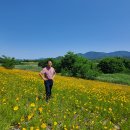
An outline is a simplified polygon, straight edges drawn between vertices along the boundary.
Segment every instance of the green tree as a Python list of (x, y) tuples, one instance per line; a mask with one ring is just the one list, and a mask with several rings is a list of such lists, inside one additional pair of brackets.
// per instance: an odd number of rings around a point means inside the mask
[(122, 72), (125, 68), (124, 64), (121, 58), (115, 57), (110, 58), (112, 57), (107, 57), (109, 58), (105, 58), (100, 61), (98, 65), (98, 66), (103, 73), (115, 73)]
[(61, 70), (62, 75), (64, 75), (78, 77), (90, 79), (94, 79), (97, 75), (98, 73), (97, 71), (93, 65), (93, 63), (87, 59), (81, 56), (77, 56), (79, 55), (72, 53), (74, 52), (69, 52), (62, 58), (61, 62), (62, 72)]
[(3, 67), (7, 68), (8, 69), (13, 69), (15, 67), (16, 61), (14, 57), (13, 58), (9, 57), (3, 55), (0, 59), (1, 62)]
[(74, 64), (76, 61), (78, 56), (72, 52), (68, 51), (70, 52), (66, 52), (68, 53), (61, 59), (61, 65), (62, 69), (69, 70), (67, 71), (72, 71), (72, 69), (74, 65)]
[(73, 76), (84, 78), (90, 79), (94, 79), (99, 73), (95, 64), (89, 60), (83, 57), (78, 56), (77, 60), (74, 65), (73, 70)]
[(123, 61), (126, 68), (129, 69), (130, 69), (130, 59), (124, 59), (124, 61)]

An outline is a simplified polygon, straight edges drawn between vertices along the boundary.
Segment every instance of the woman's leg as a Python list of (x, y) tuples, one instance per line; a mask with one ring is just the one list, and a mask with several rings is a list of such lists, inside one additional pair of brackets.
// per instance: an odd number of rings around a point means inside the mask
[(52, 93), (53, 92), (51, 92), (53, 84), (53, 80), (50, 80), (50, 97)]
[(45, 83), (46, 96), (46, 100), (48, 100), (50, 98), (51, 92), (50, 84), (49, 80), (46, 80)]

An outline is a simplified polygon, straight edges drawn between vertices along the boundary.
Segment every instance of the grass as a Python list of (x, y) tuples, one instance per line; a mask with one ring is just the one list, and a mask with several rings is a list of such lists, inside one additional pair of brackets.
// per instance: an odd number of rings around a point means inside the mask
[(105, 130), (103, 129), (112, 130), (120, 129), (125, 130), (130, 130), (130, 86), (126, 86), (117, 84), (95, 81), (79, 79), (71, 77), (56, 76), (53, 88), (53, 97), (47, 104), (45, 101), (45, 89), (42, 81), (38, 75), (38, 72), (34, 72), (22, 70), (18, 70), (16, 69), (10, 70), (0, 67), (0, 87), (1, 85), (0, 94), (0, 130), (5, 130), (14, 129), (18, 128), (22, 130), (41, 130), (45, 129), (52, 130), (74, 130), (78, 129), (83, 130)]
[(98, 80), (107, 82), (111, 82), (115, 83), (122, 84), (130, 85), (130, 74), (114, 73), (116, 74), (103, 74), (95, 78)]
[(23, 64), (19, 65), (15, 65), (15, 68), (18, 69), (26, 70), (35, 71), (40, 71), (42, 68), (38, 66), (38, 63), (36, 62), (23, 62)]

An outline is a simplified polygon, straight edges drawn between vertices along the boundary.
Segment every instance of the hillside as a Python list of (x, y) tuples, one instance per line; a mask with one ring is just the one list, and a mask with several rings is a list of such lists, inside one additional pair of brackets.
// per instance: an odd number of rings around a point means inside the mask
[(118, 56), (119, 57), (123, 57), (130, 58), (130, 52), (126, 51), (117, 51), (108, 53), (102, 52), (97, 52), (92, 51), (88, 52), (83, 54), (84, 53), (78, 53), (78, 55), (80, 55), (89, 59), (100, 59), (106, 57), (114, 57)]
[(86, 80), (70, 77), (65, 77), (57, 75), (55, 81), (52, 92), (53, 92), (53, 97), (47, 104), (44, 99), (45, 93), (43, 82), (39, 77), (38, 72), (34, 72), (14, 69), (15, 70), (8, 70), (0, 67), (0, 97), (1, 95), (0, 102), (0, 130), (18, 129), (27, 130), (41, 130), (45, 129), (52, 130), (52, 129), (57, 130), (74, 130), (78, 129), (83, 130), (91, 129), (96, 130), (105, 129), (118, 130), (116, 129), (129, 130), (130, 128), (130, 86), (121, 85), (90, 80)]

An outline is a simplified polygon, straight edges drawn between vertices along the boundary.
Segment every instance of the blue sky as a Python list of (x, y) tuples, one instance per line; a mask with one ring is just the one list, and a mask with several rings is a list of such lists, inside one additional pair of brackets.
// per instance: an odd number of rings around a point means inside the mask
[(51, 57), (55, 57), (60, 55), (64, 55), (68, 51), (72, 51), (76, 53), (84, 53), (89, 51), (108, 52), (123, 50), (130, 51), (130, 0), (0, 0), (0, 55), (5, 55), (17, 58), (27, 58), (34, 59), (32, 58)]

